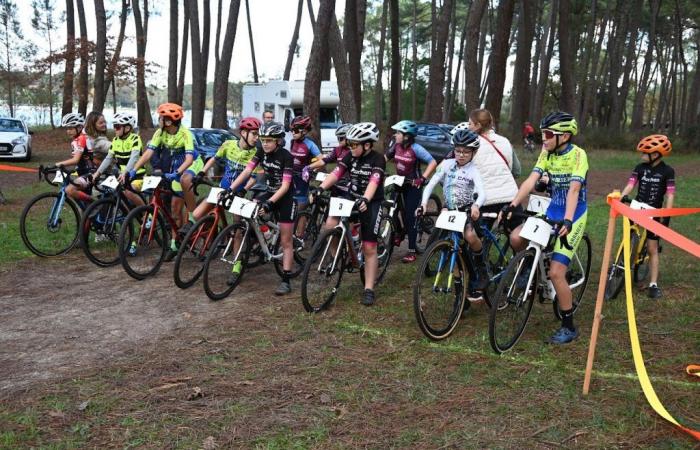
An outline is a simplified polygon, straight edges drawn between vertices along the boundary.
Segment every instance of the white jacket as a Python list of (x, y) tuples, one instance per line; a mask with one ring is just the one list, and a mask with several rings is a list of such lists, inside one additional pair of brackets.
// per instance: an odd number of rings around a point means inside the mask
[[(485, 205), (510, 202), (514, 199), (518, 191), (518, 187), (511, 173), (512, 166), (513, 150), (512, 146), (506, 138), (497, 134), (491, 130), (480, 136), (480, 146), (474, 160), (482, 178), (484, 185), (486, 201)], [(489, 142), (490, 140), (494, 144), (507, 160), (508, 166)]]

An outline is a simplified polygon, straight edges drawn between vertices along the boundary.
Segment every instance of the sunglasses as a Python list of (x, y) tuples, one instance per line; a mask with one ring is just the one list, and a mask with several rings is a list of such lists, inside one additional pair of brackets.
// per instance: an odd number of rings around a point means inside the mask
[(545, 139), (551, 139), (556, 136), (562, 135), (565, 133), (561, 132), (557, 132), (550, 130), (542, 130), (542, 135), (544, 138)]
[(302, 133), (304, 130), (305, 132), (304, 128), (293, 128), (292, 131), (294, 133)]
[(468, 148), (458, 148), (460, 149), (455, 149), (455, 154), (467, 155), (473, 153), (474, 151), (474, 149)]
[(119, 130), (125, 127), (124, 125), (114, 125), (114, 127), (113, 127), (115, 130)]
[(353, 143), (348, 143), (348, 147), (353, 148), (361, 147), (362, 145), (362, 143), (356, 142), (351, 142)]

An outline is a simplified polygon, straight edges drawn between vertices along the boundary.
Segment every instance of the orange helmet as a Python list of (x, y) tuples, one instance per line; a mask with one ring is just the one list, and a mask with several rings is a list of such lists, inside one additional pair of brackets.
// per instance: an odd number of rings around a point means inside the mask
[(651, 154), (658, 151), (663, 156), (668, 156), (672, 150), (672, 145), (667, 136), (658, 134), (651, 135), (644, 138), (637, 144), (637, 151), (644, 153)]
[(158, 106), (157, 110), (157, 114), (162, 117), (166, 117), (172, 120), (177, 121), (184, 117), (183, 109), (180, 105), (173, 103), (165, 103)]

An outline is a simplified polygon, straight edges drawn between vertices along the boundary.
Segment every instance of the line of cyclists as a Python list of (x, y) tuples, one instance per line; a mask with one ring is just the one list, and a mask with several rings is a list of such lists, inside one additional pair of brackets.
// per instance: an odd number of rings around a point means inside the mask
[[(175, 257), (181, 244), (178, 240), (193, 223), (210, 213), (215, 205), (207, 202), (197, 203), (193, 189), (217, 162), (225, 165), (219, 186), (227, 192), (243, 195), (254, 190), (261, 214), (272, 214), (279, 227), (283, 269), (276, 295), (292, 293), (291, 274), (295, 256), (293, 235), (302, 233), (305, 224), (295, 220), (298, 212), (327, 193), (353, 200), (358, 213), (364, 263), (364, 288), (360, 301), (367, 306), (375, 303), (375, 281), (378, 269), (377, 249), (382, 220), (386, 212), (384, 185), (388, 162), (393, 162), (396, 174), (406, 179), (400, 192), (403, 202), (402, 220), (407, 236), (393, 236), (394, 246), (408, 238), (408, 252), (401, 260), (409, 265), (417, 259), (416, 218), (425, 212), (432, 191), (441, 183), (445, 208), (466, 210), (475, 222), (484, 212), (499, 213), (510, 235), (511, 246), (518, 251), (527, 245), (519, 236), (522, 206), (544, 173), (549, 175), (552, 201), (546, 216), (561, 223), (557, 234), (568, 237), (572, 248), (555, 247), (549, 274), (554, 285), (562, 314), (562, 324), (549, 341), (556, 344), (569, 343), (579, 335), (574, 324), (570, 290), (566, 280), (566, 268), (583, 234), (586, 222), (586, 180), (588, 165), (585, 151), (571, 142), (577, 131), (576, 119), (566, 112), (554, 112), (542, 119), (543, 150), (532, 173), (519, 188), (512, 174), (513, 149), (507, 139), (495, 133), (493, 117), (486, 109), (471, 111), (468, 121), (454, 127), (452, 141), (455, 149), (439, 165), (425, 149), (415, 142), (417, 124), (404, 119), (393, 126), (393, 141), (382, 155), (375, 147), (380, 135), (377, 126), (370, 122), (342, 125), (335, 131), (340, 144), (325, 157), (310, 137), (311, 122), (308, 116), (295, 117), (291, 122), (292, 142), (289, 150), (284, 149), (285, 127), (275, 122), (263, 123), (256, 118), (243, 118), (239, 125), (239, 139), (227, 141), (207, 163), (196, 151), (192, 134), (182, 122), (184, 114), (180, 105), (166, 102), (158, 107), (159, 127), (145, 148), (136, 130), (136, 117), (127, 113), (118, 113), (114, 119), (115, 136), (107, 153), (99, 158), (83, 129), (85, 122), (79, 114), (71, 113), (63, 117), (62, 124), (71, 139), (72, 157), (55, 165), (76, 167), (77, 180), (68, 195), (84, 204), (92, 201), (91, 186), (114, 165), (120, 182), (129, 184), (134, 191), (139, 191), (146, 175), (146, 163), (161, 169), (162, 177), (172, 184), (171, 213), (178, 227), (171, 232), (166, 261)], [(475, 273), (469, 277), (468, 299), (475, 302), (482, 300), (488, 280), (481, 241), (471, 222), (465, 226), (464, 237), (474, 262)], [(335, 167), (317, 187), (309, 185), (314, 173), (333, 163)], [(136, 206), (145, 204), (141, 196), (129, 192), (128, 199)], [(339, 218), (330, 216), (325, 220), (325, 229), (335, 227)], [(241, 271), (240, 263), (232, 265), (232, 272)], [(129, 247), (128, 255), (134, 256), (136, 249)]]

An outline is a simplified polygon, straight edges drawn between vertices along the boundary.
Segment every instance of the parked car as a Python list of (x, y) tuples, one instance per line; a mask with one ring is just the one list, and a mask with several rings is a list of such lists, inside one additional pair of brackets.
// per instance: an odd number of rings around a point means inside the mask
[(19, 119), (9, 118), (0, 118), (0, 159), (16, 159), (24, 161), (29, 161), (31, 157), (31, 147), (33, 131), (29, 131), (23, 121)]
[(450, 133), (452, 126), (432, 123), (417, 123), (417, 134), (415, 139), (416, 143), (421, 145), (439, 162), (443, 159), (445, 155), (454, 149), (451, 140), (452, 137)]
[(227, 140), (238, 139), (238, 136), (227, 130), (223, 129), (191, 128), (195, 141), (195, 148), (200, 155), (206, 160), (214, 156), (219, 147)]

